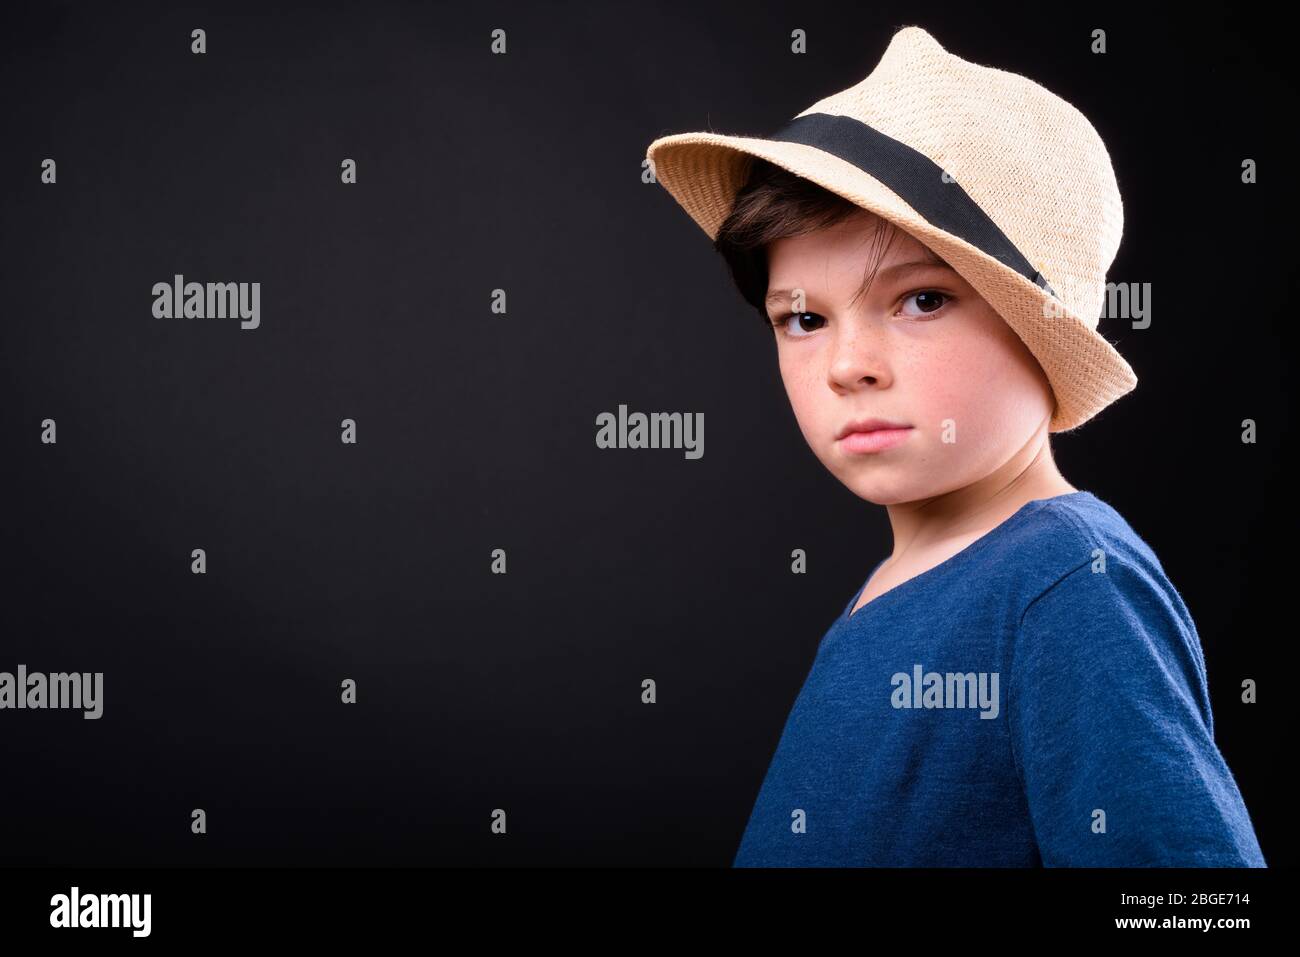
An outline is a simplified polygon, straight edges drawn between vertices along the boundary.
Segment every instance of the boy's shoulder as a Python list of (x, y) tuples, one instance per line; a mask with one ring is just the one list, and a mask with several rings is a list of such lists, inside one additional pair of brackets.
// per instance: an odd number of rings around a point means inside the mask
[(1168, 662), (1185, 662), (1189, 681), (1201, 689), (1206, 723), (1212, 722), (1204, 694), (1205, 662), (1193, 616), (1153, 550), (1113, 506), (1091, 493), (1081, 492), (1030, 503), (1002, 544), (1017, 550), (1021, 562), (1005, 585), (1012, 602), (1005, 609), (1021, 633), (1027, 628), (1032, 635), (1051, 635), (1054, 653), (1061, 653), (1063, 635), (1079, 642), (1076, 647), (1090, 655), (1104, 644), (1080, 638), (1099, 628), (1107, 633), (1114, 654), (1123, 646), (1165, 656)]
[(1047, 556), (1058, 554), (1068, 563), (1073, 559), (1075, 568), (1085, 558), (1091, 558), (1094, 549), (1101, 548), (1109, 555), (1115, 555), (1128, 559), (1139, 557), (1146, 562), (1159, 563), (1157, 556), (1148, 544), (1112, 505), (1090, 491), (1078, 492), (1032, 502), (1026, 506), (1029, 520), (1022, 526), (1025, 538), (1021, 543), (1036, 542), (1045, 550)]
[(1101, 570), (1116, 562), (1146, 581), (1152, 588), (1176, 594), (1155, 552), (1122, 515), (1109, 503), (1089, 491), (1078, 492), (1030, 502), (1015, 516), (991, 559), (1013, 570), (1012, 585), (1021, 605), (1026, 607), (1058, 583), (1082, 569)]

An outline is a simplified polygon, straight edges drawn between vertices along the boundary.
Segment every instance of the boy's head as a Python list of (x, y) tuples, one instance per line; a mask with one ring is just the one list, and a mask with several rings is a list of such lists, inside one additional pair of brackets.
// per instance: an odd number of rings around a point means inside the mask
[[(757, 310), (774, 335), (781, 375), (801, 432), (822, 464), (858, 496), (881, 505), (912, 501), (964, 487), (991, 474), (1029, 446), (1045, 446), (1055, 400), (1045, 372), (1017, 334), (965, 280), (930, 249), (903, 230), (817, 185), (756, 157), (748, 180), (715, 240), (744, 298)], [(861, 450), (860, 440), (840, 438), (847, 426), (873, 417), (907, 427), (894, 444), (874, 451)]]
[[(956, 57), (918, 25), (897, 29), (878, 63), (864, 79), (817, 101), (765, 137), (702, 131), (659, 136), (646, 149), (644, 182), (659, 182), (726, 254), (750, 300), (767, 315), (768, 267), (777, 274), (771, 287), (817, 290), (808, 309), (827, 321), (823, 334), (778, 339), (782, 369), (798, 418), (817, 454), (856, 488), (888, 500), (905, 486), (927, 485), (921, 469), (901, 469), (902, 463), (924, 464), (931, 474), (979, 472), (978, 459), (996, 458), (1018, 439), (1028, 442), (1045, 403), (1049, 433), (1075, 429), (1137, 386), (1136, 373), (1097, 327), (1109, 292), (1106, 277), (1123, 236), (1123, 204), (1107, 148), (1097, 130), (1074, 105), (1023, 75)], [(951, 265), (952, 314), (914, 323), (887, 311), (881, 297), (929, 290), (886, 282), (884, 270), (922, 252), (922, 245)], [(861, 413), (910, 418), (917, 429), (903, 444), (873, 456), (845, 456), (846, 445), (827, 444), (823, 430)], [(844, 274), (832, 283), (827, 269), (834, 261), (844, 271), (880, 276), (858, 295)], [(877, 233), (876, 215), (891, 225)]]

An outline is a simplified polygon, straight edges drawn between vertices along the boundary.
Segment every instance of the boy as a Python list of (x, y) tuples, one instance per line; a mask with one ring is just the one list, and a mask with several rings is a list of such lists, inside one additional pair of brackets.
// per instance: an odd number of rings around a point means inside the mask
[(1215, 742), (1204, 661), (1195, 625), (1153, 551), (1107, 502), (1066, 482), (1052, 459), (1048, 433), (1076, 428), (1137, 385), (1133, 371), (1096, 329), (1105, 280), (1122, 232), (1122, 205), (1107, 151), (1093, 127), (1069, 104), (1023, 77), (960, 60), (918, 27), (905, 27), (865, 81), (815, 104), (768, 139), (685, 133), (656, 140), (647, 151), (657, 178), (713, 238), (743, 295), (773, 328), (781, 375), (801, 432), (820, 461), (858, 496), (887, 508), (894, 535), (893, 555), (878, 564), (825, 635), (783, 730), (734, 861), (736, 866), (1266, 866), (1240, 792)]

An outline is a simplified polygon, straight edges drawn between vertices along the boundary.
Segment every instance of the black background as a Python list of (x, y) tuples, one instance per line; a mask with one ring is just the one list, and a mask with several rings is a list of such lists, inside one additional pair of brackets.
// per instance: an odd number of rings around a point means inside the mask
[[(1052, 446), (1066, 479), (1113, 504), (1153, 547), (1195, 618), (1206, 655), (1218, 743), (1241, 788), (1269, 865), (1294, 864), (1294, 816), (1282, 784), (1294, 719), (1290, 483), (1281, 465), (1290, 430), (1293, 62), (1275, 25), (1214, 7), (1142, 18), (1128, 6), (702, 3), (646, 4), (10, 6), (3, 36), (3, 315), (0, 363), (5, 529), (0, 671), (104, 671), (104, 718), (87, 722), (77, 710), (0, 713), (0, 861), (9, 864), (729, 864), (786, 716), (825, 631), (891, 544), (886, 514), (840, 486), (803, 443), (780, 382), (771, 335), (734, 291), (707, 238), (661, 187), (641, 182), (641, 160), (655, 136), (693, 130), (762, 134), (871, 71), (897, 27), (917, 23), (957, 56), (1031, 76), (1084, 111), (1109, 146), (1125, 203), (1125, 234), (1110, 280), (1152, 284), (1152, 327), (1103, 320), (1101, 329), (1139, 373), (1137, 390)], [(596, 449), (594, 417), (623, 403), (635, 411), (705, 412), (705, 455)], [(151, 286), (178, 273), (193, 281), (260, 281), (262, 321), (153, 319)], [(791, 549), (808, 550), (809, 574), (789, 573)], [(339, 421), (357, 419), (358, 445), (340, 444)], [(1242, 679), (1259, 681), (1259, 704), (1239, 703)], [(508, 812), (508, 837), (489, 832), (493, 808)], [(207, 550), (208, 574), (190, 574), (191, 548)], [(791, 29), (808, 31), (808, 54), (789, 53)], [(43, 158), (58, 160), (58, 185), (40, 184)], [(342, 159), (358, 161), (358, 185), (339, 183)], [(339, 703), (342, 679), (358, 681), (358, 705)], [(190, 810), (207, 810), (208, 834), (190, 834)], [(1240, 183), (1243, 158), (1259, 162), (1259, 184)], [(45, 417), (57, 419), (58, 445), (38, 441)], [(508, 575), (489, 573), (496, 547), (508, 550)], [(1089, 52), (1092, 29), (1107, 30), (1109, 53)], [(508, 315), (489, 311), (492, 289), (507, 290)], [(1240, 443), (1244, 418), (1258, 421), (1259, 444)], [(658, 704), (640, 703), (642, 679), (658, 682)], [(193, 28), (207, 30), (207, 54), (189, 52)], [(488, 50), (496, 27), (508, 33), (506, 56)]]

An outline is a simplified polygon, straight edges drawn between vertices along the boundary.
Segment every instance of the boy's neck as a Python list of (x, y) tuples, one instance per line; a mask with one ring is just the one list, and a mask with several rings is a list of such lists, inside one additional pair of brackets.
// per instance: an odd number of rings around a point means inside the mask
[(895, 564), (911, 556), (924, 554), (932, 550), (940, 550), (978, 538), (1013, 515), (1028, 502), (1078, 492), (1056, 468), (1045, 434), (1036, 444), (1032, 443), (991, 474), (962, 488), (923, 500), (887, 506), (894, 539), (893, 553), (888, 561)]

